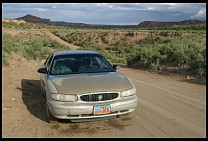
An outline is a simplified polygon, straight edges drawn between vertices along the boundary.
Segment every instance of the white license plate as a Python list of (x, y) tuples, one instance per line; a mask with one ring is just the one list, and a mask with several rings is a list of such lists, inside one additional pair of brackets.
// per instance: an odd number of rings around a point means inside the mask
[(94, 106), (94, 110), (93, 114), (95, 115), (99, 115), (106, 114), (110, 113), (110, 105), (106, 105), (104, 106)]

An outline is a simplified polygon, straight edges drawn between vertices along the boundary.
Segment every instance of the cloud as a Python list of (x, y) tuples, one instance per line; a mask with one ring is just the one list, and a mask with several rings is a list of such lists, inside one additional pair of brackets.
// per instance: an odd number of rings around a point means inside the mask
[(32, 8), (34, 9), (42, 12), (46, 12), (47, 10), (43, 8)]
[(43, 18), (51, 19), (51, 21), (55, 21), (78, 22), (94, 24), (137, 24), (141, 22), (146, 20), (167, 21), (179, 21), (194, 18), (198, 19), (202, 19), (206, 18), (205, 13), (206, 15), (206, 3), (2, 3), (2, 14), (4, 18), (16, 18), (30, 14)]
[(51, 7), (54, 9), (58, 8), (54, 5)]
[(200, 18), (206, 18), (206, 9), (205, 8), (201, 8), (196, 14), (190, 17), (191, 19)]

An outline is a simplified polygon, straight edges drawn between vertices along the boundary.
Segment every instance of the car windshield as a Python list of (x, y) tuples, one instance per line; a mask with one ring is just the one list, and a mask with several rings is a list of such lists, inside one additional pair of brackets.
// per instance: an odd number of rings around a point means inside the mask
[(106, 72), (110, 72), (115, 71), (111, 65), (102, 55), (98, 54), (71, 54), (67, 55), (63, 55), (55, 56), (53, 60), (49, 74), (52, 75), (61, 75), (72, 74), (87, 73), (91, 73)]

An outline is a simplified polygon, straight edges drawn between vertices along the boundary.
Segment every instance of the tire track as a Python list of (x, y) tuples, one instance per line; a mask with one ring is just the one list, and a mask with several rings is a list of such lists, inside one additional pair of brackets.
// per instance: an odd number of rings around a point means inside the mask
[[(138, 80), (133, 78), (127, 77), (130, 79), (136, 82), (146, 85), (150, 86), (154, 88), (159, 89), (163, 91), (167, 92), (167, 94), (171, 94), (172, 96), (172, 97), (176, 98), (174, 97), (179, 97), (184, 99), (187, 100), (192, 101), (188, 103), (190, 103), (193, 104), (198, 107), (201, 108), (207, 107), (205, 106), (207, 105), (203, 103), (205, 102), (197, 99), (196, 99), (186, 96), (181, 93), (179, 94), (173, 91), (160, 87), (153, 85), (149, 83), (147, 83), (143, 81)], [(192, 103), (194, 102), (197, 104)]]
[(187, 120), (180, 117), (168, 111), (163, 109), (158, 106), (147, 101), (141, 98), (140, 99), (139, 97), (138, 102), (141, 103), (149, 108), (154, 109), (152, 110), (156, 111), (161, 114), (167, 117), (168, 117), (168, 118), (180, 123), (180, 124), (185, 126), (186, 127), (187, 127), (192, 131), (196, 133), (200, 136), (204, 136), (202, 135), (205, 134), (205, 130), (202, 128), (193, 124), (192, 123), (187, 121)]
[(47, 30), (41, 30), (48, 35), (51, 39), (55, 40), (61, 44), (67, 46), (72, 50), (75, 50), (80, 48), (80, 47), (69, 43), (63, 40), (49, 31)]

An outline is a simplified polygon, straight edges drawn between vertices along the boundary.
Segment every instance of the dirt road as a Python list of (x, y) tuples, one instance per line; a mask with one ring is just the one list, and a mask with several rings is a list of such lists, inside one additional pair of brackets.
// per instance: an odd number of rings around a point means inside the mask
[(75, 50), (79, 48), (79, 46), (74, 45), (67, 42), (63, 40), (57, 36), (51, 33), (50, 31), (46, 30), (40, 30), (43, 31), (53, 40), (55, 40), (61, 44), (66, 46), (70, 47), (71, 50)]
[(71, 50), (75, 50), (79, 48), (80, 48), (80, 47), (69, 43), (63, 40), (49, 31), (50, 30), (44, 29), (30, 29), (24, 30), (8, 29), (4, 29), (4, 31), (12, 35), (19, 35), (21, 33), (25, 33), (38, 34), (42, 35), (44, 33), (50, 37), (51, 39), (56, 41), (63, 45), (68, 46)]
[(48, 124), (46, 121), (45, 108), (44, 100), (40, 94), (40, 86), (39, 75), (36, 71), (40, 66), (41, 62), (30, 61), (26, 61), (15, 54), (10, 63), (10, 67), (2, 67), (3, 84), (2, 105), (2, 137), (76, 137), (127, 137), (206, 137), (205, 131), (206, 129), (206, 96), (205, 92), (206, 86), (202, 85), (193, 84), (167, 77), (136, 70), (125, 68), (120, 68), (118, 71), (124, 74), (132, 80), (136, 87), (139, 100), (137, 109), (132, 113), (119, 118), (100, 121), (77, 123), (72, 123), (67, 120), (61, 120), (57, 123), (53, 124)]

